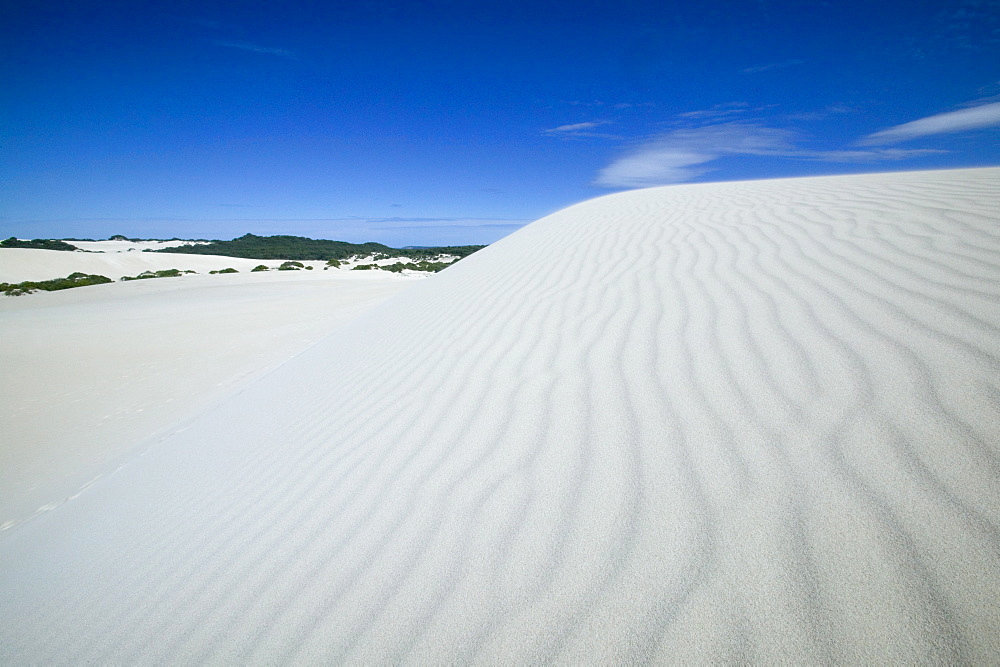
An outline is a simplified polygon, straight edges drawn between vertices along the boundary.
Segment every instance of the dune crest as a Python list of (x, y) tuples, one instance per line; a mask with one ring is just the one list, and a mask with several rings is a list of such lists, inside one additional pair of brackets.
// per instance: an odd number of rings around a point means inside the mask
[(621, 193), (585, 202), (538, 221), (368, 312), (56, 510), (0, 535), (0, 655), (4, 662), (213, 662), (449, 663), (754, 661), (823, 662), (996, 661), (1000, 653), (1000, 211), (1000, 168), (675, 186)]

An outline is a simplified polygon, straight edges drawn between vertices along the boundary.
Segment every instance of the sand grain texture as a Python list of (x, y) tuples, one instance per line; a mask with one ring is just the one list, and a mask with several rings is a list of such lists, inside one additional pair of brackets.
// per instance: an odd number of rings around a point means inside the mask
[[(357, 315), (409, 286), (415, 280), (384, 273), (305, 270), (143, 280), (0, 298), (0, 533), (38, 513), (50, 511), (143, 449), (147, 440), (181, 420), (189, 419), (291, 358)], [(71, 267), (78, 253), (60, 253)], [(46, 255), (52, 251), (28, 250)]]
[(1000, 169), (978, 169), (679, 186), (621, 193), (583, 203), (538, 221), (360, 317), (58, 509), (0, 535), (0, 657), (6, 662), (596, 663), (714, 661), (995, 663), (1000, 657), (1000, 274)]

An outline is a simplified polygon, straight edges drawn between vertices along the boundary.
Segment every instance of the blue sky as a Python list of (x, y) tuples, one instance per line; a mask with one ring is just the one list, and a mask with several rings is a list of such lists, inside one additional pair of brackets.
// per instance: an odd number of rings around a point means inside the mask
[(459, 0), (249, 3), (185, 2), (6, 2), (0, 15), (0, 237), (230, 237), (248, 232), (415, 245), (491, 242), (530, 221), (582, 200), (617, 190), (673, 183), (993, 165), (1000, 165), (1000, 0), (756, 2), (466, 2)]

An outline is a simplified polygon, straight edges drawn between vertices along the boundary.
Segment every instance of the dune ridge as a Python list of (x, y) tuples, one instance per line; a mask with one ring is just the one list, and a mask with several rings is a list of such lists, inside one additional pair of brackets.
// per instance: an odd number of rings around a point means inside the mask
[(1000, 168), (674, 186), (615, 194), (582, 203), (542, 219), (369, 311), (207, 414), (169, 433), (154, 447), (68, 504), (0, 535), (0, 656), (7, 662), (678, 662), (682, 661), (905, 662), (995, 662), (1000, 655), (1000, 366)]

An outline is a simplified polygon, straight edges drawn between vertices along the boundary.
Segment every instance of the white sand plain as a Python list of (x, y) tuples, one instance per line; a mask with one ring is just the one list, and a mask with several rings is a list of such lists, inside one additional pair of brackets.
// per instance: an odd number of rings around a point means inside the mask
[[(413, 280), (384, 272), (300, 271), (170, 277), (0, 298), (0, 459), (0, 530), (6, 530), (37, 513), (54, 508), (140, 450), (143, 442), (164, 428), (193, 415), (283, 363), (355, 316), (412, 284)], [(35, 254), (37, 264), (62, 277), (81, 269), (80, 258), (92, 263), (93, 256), (69, 252), (12, 249), (19, 256)], [(137, 271), (160, 268), (155, 259)], [(15, 270), (2, 264), (7, 254), (0, 248), (0, 269)], [(11, 279), (20, 283), (23, 273)]]
[(0, 534), (0, 658), (5, 663), (580, 663), (699, 662), (997, 663), (1000, 648), (1000, 168), (674, 186), (616, 194), (579, 204), (540, 220), (370, 310), (212, 409), (166, 433), (157, 444), (59, 507)]
[[(155, 271), (167, 269), (189, 270), (202, 274), (227, 268), (234, 268), (241, 272), (247, 272), (261, 264), (276, 269), (283, 260), (259, 260), (208, 255), (136, 252), (79, 252), (10, 248), (0, 248), (0, 282), (17, 283), (24, 281), (39, 281), (65, 277), (74, 272), (102, 275), (117, 281), (124, 276), (135, 276), (145, 271)], [(302, 264), (314, 266), (314, 271), (323, 269), (325, 262), (309, 261)]]
[[(210, 255), (141, 252), (140, 248), (169, 246), (177, 243), (100, 241), (96, 242), (70, 242), (74, 245), (87, 248), (89, 252), (77, 252), (14, 248), (0, 248), (0, 281), (14, 284), (25, 281), (40, 281), (65, 277), (74, 272), (102, 275), (117, 281), (124, 276), (135, 276), (143, 272), (173, 269), (206, 274), (213, 270), (233, 268), (241, 272), (248, 272), (260, 264), (275, 270), (285, 260), (260, 260)], [(315, 270), (324, 270), (346, 272), (358, 264), (390, 265), (399, 262), (406, 263), (414, 261), (408, 258), (396, 257), (373, 260), (361, 256), (343, 261), (340, 268), (327, 267), (324, 261), (304, 261), (300, 263)], [(443, 255), (433, 261), (454, 261), (455, 256)], [(411, 277), (419, 272), (404, 272)], [(426, 277), (426, 273), (419, 273), (419, 277)]]

